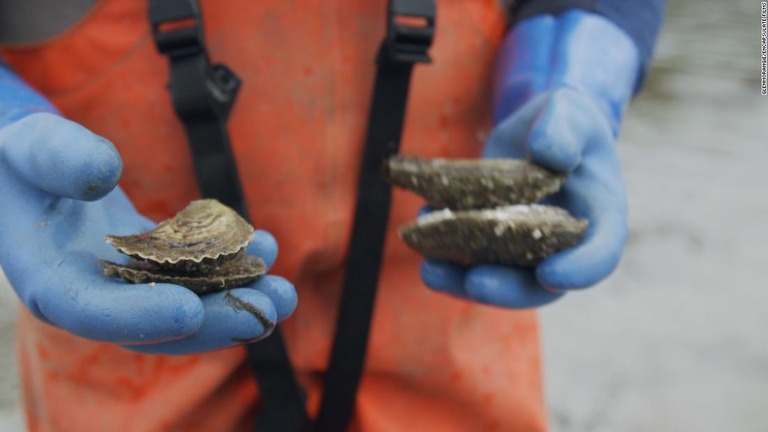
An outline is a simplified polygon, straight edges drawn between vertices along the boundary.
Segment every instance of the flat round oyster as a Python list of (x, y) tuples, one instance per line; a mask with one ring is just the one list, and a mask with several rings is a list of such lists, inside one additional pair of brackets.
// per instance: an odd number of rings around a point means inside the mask
[(105, 240), (119, 251), (137, 260), (150, 262), (170, 271), (197, 272), (204, 271), (211, 266), (215, 267), (226, 261), (234, 259), (243, 252), (250, 241), (254, 228), (233, 210), (214, 199), (204, 199), (192, 202), (174, 217), (161, 222), (153, 229), (144, 233), (126, 236), (107, 235)]
[(140, 234), (125, 236), (106, 236), (106, 241), (122, 253), (131, 257), (130, 263), (123, 265), (103, 260), (101, 262), (105, 275), (119, 277), (131, 283), (165, 282), (184, 286), (200, 294), (241, 286), (254, 280), (266, 272), (266, 267), (263, 261), (254, 256), (243, 254), (255, 230), (233, 210), (215, 200), (206, 199), (192, 202), (175, 216), (160, 223), (152, 230)]
[(462, 211), (440, 210), (419, 217), (416, 222), (400, 227), (399, 235), (410, 247), (429, 258), (454, 262), (467, 265), (482, 263), (525, 266), (533, 266), (546, 257), (577, 244), (588, 226), (588, 220), (574, 218), (566, 211), (558, 207), (538, 205), (517, 205), (491, 209)]
[(490, 208), (518, 204), (531, 204), (558, 191), (566, 179), (566, 175), (553, 172), (521, 159), (464, 159), (460, 160), (430, 159), (396, 156), (388, 160), (386, 172), (389, 179), (393, 184), (410, 190), (418, 194), (435, 207), (445, 207), (455, 210)]

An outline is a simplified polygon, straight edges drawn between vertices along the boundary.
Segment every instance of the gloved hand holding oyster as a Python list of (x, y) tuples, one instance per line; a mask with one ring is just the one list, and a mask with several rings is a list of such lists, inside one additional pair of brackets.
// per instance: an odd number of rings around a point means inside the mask
[[(577, 9), (560, 14), (535, 16), (518, 23), (507, 36), (499, 50), (493, 89), (495, 126), (485, 143), (482, 155), (484, 159), (521, 159), (560, 174), (565, 180), (559, 191), (544, 199), (543, 203), (564, 208), (573, 218), (588, 220), (588, 225), (580, 240), (560, 251), (544, 250), (542, 256), (553, 253), (532, 266), (498, 264), (498, 256), (480, 256), (470, 265), (438, 259), (426, 259), (421, 266), (421, 278), (430, 289), (474, 301), (510, 308), (536, 307), (555, 301), (568, 291), (593, 286), (607, 277), (617, 266), (627, 238), (627, 202), (616, 145), (616, 139), (623, 114), (639, 82), (644, 65), (640, 63), (637, 47), (626, 33), (602, 17)], [(478, 236), (484, 239), (495, 239), (496, 229), (504, 235), (510, 224), (498, 224), (499, 219), (509, 221), (513, 216), (522, 219), (563, 219), (572, 234), (577, 226), (561, 212), (541, 214), (531, 207), (527, 213), (509, 212), (491, 214), (493, 232)], [(518, 231), (511, 238), (526, 239), (525, 249), (544, 244), (532, 238), (559, 238), (534, 229), (530, 232)], [(476, 249), (489, 249), (480, 243)], [(437, 248), (448, 249), (438, 243)]]
[[(204, 352), (259, 340), (268, 336), (277, 323), (293, 313), (297, 300), (294, 286), (280, 276), (262, 275), (277, 257), (277, 243), (269, 233), (238, 223), (230, 211), (204, 201), (169, 223), (156, 227), (139, 242), (131, 241), (156, 224), (138, 213), (125, 193), (116, 185), (122, 170), (122, 161), (113, 144), (77, 124), (53, 114), (36, 113), (4, 126), (0, 121), (0, 191), (5, 205), (0, 215), (0, 262), (11, 284), (28, 311), (44, 322), (87, 339), (118, 344), (135, 351), (146, 353), (183, 354)], [(133, 273), (139, 283), (130, 285), (121, 280), (104, 276), (99, 259), (110, 260), (113, 271)], [(145, 262), (131, 264), (128, 257), (115, 251), (104, 240), (107, 234), (127, 237), (112, 237), (113, 244)], [(221, 273), (212, 275), (206, 267), (203, 276), (197, 272), (208, 265), (207, 252), (214, 248), (218, 256), (210, 260)], [(147, 278), (143, 271), (158, 271), (164, 279)], [(186, 271), (167, 268), (186, 261)], [(175, 248), (185, 242), (190, 248)], [(168, 248), (160, 248), (163, 238)], [(228, 266), (218, 264), (228, 259)], [(210, 293), (213, 288), (225, 290)]]

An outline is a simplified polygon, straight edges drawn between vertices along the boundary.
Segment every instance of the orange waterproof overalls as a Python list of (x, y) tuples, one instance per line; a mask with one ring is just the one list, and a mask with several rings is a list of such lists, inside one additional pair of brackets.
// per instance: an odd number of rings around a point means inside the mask
[[(310, 415), (317, 411), (332, 340), (345, 255), (350, 234), (358, 172), (375, 69), (374, 59), (385, 30), (386, 1), (202, 0), (207, 46), (213, 61), (226, 62), (244, 81), (228, 125), (253, 224), (276, 235), (281, 252), (273, 272), (294, 281), (299, 294), (299, 308), (283, 325), (291, 360), (307, 393)], [(505, 310), (458, 300), (427, 290), (418, 277), (419, 256), (407, 249), (395, 234), (395, 226), (414, 218), (422, 201), (404, 192), (396, 192), (366, 364), (351, 431), (541, 431), (545, 426), (535, 312)], [(51, 40), (31, 45), (2, 47), (2, 56), (23, 77), (50, 98), (65, 115), (116, 143), (126, 165), (121, 185), (142, 213), (157, 220), (170, 216), (198, 196), (191, 159), (183, 129), (172, 108), (167, 88), (168, 61), (157, 53), (150, 34), (146, 0), (102, 0), (76, 27)], [(250, 430), (259, 402), (259, 391), (246, 368), (243, 348), (190, 356), (152, 356), (136, 354), (113, 345), (83, 340), (42, 323), (22, 311), (19, 323), (19, 347), (24, 399), (29, 427), (35, 431), (207, 431)], [(437, 34), (431, 52), (434, 64), (415, 68), (401, 153), (429, 157), (477, 157), (490, 127), (490, 88), (494, 59), (507, 23), (499, 0), (438, 0)]]

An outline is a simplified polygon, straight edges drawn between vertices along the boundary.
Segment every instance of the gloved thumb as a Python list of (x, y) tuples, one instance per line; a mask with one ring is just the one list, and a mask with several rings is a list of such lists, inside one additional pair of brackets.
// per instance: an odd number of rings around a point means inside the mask
[(0, 161), (5, 162), (10, 170), (27, 183), (36, 188), (56, 196), (88, 201), (99, 199), (108, 193), (116, 186), (122, 171), (122, 162), (117, 151), (112, 143), (77, 124), (56, 115), (45, 113), (36, 113), (23, 118), (5, 127), (0, 130)]
[(535, 163), (560, 172), (571, 172), (581, 161), (582, 155), (588, 145), (597, 138), (610, 133), (607, 125), (597, 107), (588, 97), (572, 89), (564, 88), (553, 91), (547, 96), (548, 101), (533, 123), (528, 138), (528, 151), (530, 159)]

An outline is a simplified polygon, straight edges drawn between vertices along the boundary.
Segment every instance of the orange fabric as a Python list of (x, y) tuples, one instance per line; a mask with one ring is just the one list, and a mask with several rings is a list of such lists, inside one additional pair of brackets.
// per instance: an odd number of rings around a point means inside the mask
[[(233, 145), (254, 225), (273, 232), (282, 250), (274, 271), (296, 283), (300, 306), (284, 326), (288, 347), (300, 380), (308, 392), (310, 413), (316, 413), (332, 339), (345, 254), (351, 228), (358, 160), (361, 153), (374, 74), (374, 56), (384, 33), (385, 0), (365, 1), (203, 0), (207, 45), (214, 61), (224, 61), (245, 80), (229, 123)], [(395, 227), (414, 217), (422, 201), (400, 190), (395, 194), (382, 278), (373, 322), (367, 366), (351, 431), (539, 431), (545, 428), (535, 313), (528, 311), (509, 311), (456, 300), (427, 290), (418, 279), (418, 259), (395, 236)], [(29, 46), (1, 47), (4, 58), (23, 76), (46, 95), (69, 117), (113, 141), (123, 155), (125, 168), (121, 184), (142, 213), (157, 220), (167, 217), (198, 196), (183, 130), (172, 109), (166, 87), (169, 65), (156, 51), (149, 32), (145, 0), (104, 0), (75, 28), (52, 40)], [(29, 425), (32, 431), (201, 431), (246, 430), (252, 425), (259, 391), (248, 375), (242, 348), (186, 357), (147, 356), (77, 338), (21, 313), (19, 341), (23, 390)], [(433, 65), (416, 67), (402, 152), (419, 156), (477, 157), (490, 126), (490, 85), (493, 60), (507, 22), (497, 0), (438, 0), (437, 37), (432, 50)]]

